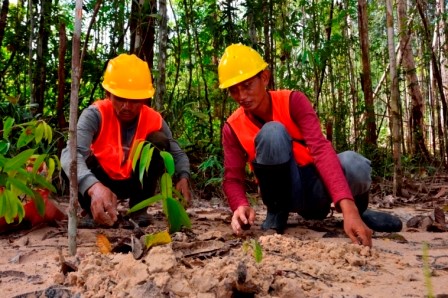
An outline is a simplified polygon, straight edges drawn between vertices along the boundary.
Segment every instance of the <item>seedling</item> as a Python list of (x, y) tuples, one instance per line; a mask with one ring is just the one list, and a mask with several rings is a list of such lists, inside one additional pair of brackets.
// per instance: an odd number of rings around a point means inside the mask
[[(133, 206), (128, 212), (128, 214), (142, 209), (161, 201), (163, 212), (167, 218), (169, 227), (169, 233), (179, 232), (183, 228), (181, 227), (191, 228), (191, 222), (184, 208), (185, 200), (182, 195), (173, 186), (172, 179), (175, 169), (174, 160), (171, 154), (166, 151), (160, 151), (160, 155), (164, 161), (165, 170), (160, 179), (160, 193), (153, 196)], [(141, 183), (143, 183), (143, 179), (144, 173), (148, 171), (155, 147), (152, 144), (145, 141), (141, 141), (132, 148), (130, 157), (132, 161), (132, 167), (135, 172), (138, 160), (140, 160), (138, 172)]]

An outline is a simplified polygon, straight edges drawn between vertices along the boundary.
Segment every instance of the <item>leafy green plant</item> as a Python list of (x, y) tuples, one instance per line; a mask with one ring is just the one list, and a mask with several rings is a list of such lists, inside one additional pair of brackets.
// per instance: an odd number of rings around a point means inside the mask
[[(41, 144), (43, 139), (50, 143), (52, 139), (52, 130), (46, 122), (39, 120), (35, 120), (22, 124), (14, 125), (14, 119), (8, 116), (3, 122), (2, 138), (0, 141), (0, 218), (4, 217), (6, 223), (13, 223), (16, 217), (20, 223), (25, 215), (23, 203), (31, 199), (35, 204), (40, 215), (43, 216), (45, 212), (45, 204), (44, 200), (37, 189), (42, 188), (55, 192), (55, 187), (49, 182), (57, 166), (60, 170), (59, 159), (55, 156), (49, 156), (46, 154), (36, 154), (37, 149)], [(15, 130), (19, 130), (17, 139), (13, 135)], [(15, 144), (9, 140), (17, 140)]]
[[(165, 166), (165, 173), (163, 173), (160, 179), (160, 193), (157, 194), (133, 206), (128, 212), (128, 214), (142, 209), (158, 202), (162, 202), (162, 206), (163, 212), (167, 218), (169, 227), (169, 233), (173, 233), (181, 230), (182, 227), (191, 228), (191, 222), (184, 208), (185, 200), (181, 194), (173, 187), (172, 176), (175, 171), (174, 159), (170, 153), (166, 151), (160, 151), (160, 156), (163, 158)], [(132, 148), (130, 156), (131, 157), (133, 170), (135, 171), (137, 166), (138, 161), (140, 161), (138, 167), (139, 178), (142, 184), (144, 173), (148, 171), (149, 167), (155, 147), (152, 144), (145, 141), (141, 141)]]
[(263, 253), (261, 244), (256, 240), (254, 239), (249, 240), (251, 241), (244, 241), (243, 244), (242, 248), (245, 253), (248, 253), (249, 251), (250, 250), (256, 262), (256, 263), (260, 263), (262, 261), (263, 257)]

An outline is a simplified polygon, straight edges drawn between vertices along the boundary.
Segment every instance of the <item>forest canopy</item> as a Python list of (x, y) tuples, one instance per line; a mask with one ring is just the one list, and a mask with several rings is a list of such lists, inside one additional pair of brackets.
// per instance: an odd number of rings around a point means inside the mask
[[(371, 159), (376, 175), (386, 177), (416, 170), (434, 171), (446, 167), (448, 147), (448, 109), (446, 101), (448, 86), (448, 56), (446, 2), (441, 0), (385, 1), (321, 0), (317, 1), (239, 0), (212, 1), (208, 0), (176, 0), (94, 1), (84, 0), (82, 10), (81, 59), (81, 79), (78, 99), (80, 112), (95, 100), (104, 97), (101, 82), (107, 61), (120, 53), (134, 53), (147, 62), (151, 70), (156, 89), (151, 105), (162, 113), (181, 145), (190, 156), (197, 178), (205, 185), (216, 183), (222, 175), (221, 129), (225, 120), (237, 106), (225, 91), (218, 89), (217, 67), (224, 48), (233, 43), (242, 43), (252, 47), (262, 54), (272, 73), (270, 88), (300, 90), (309, 97), (323, 125), (322, 129), (337, 151), (356, 150)], [(70, 101), (75, 1), (59, 0), (13, 1), (2, 0), (0, 14), (0, 109), (2, 116), (14, 117), (17, 123), (43, 118), (56, 130), (51, 153), (58, 154), (67, 141)]]

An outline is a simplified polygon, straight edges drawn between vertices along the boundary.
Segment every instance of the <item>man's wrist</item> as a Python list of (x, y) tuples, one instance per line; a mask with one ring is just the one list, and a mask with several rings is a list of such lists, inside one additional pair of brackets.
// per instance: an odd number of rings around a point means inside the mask
[(359, 214), (358, 208), (357, 207), (353, 199), (349, 198), (347, 198), (340, 200), (338, 203), (339, 207), (341, 210), (344, 216), (346, 215), (353, 214)]

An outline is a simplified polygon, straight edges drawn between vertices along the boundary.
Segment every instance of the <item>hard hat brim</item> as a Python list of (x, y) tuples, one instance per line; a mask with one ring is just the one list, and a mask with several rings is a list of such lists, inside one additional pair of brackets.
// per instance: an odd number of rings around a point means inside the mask
[(155, 88), (150, 88), (150, 90), (130, 90), (126, 89), (112, 88), (107, 84), (106, 85), (103, 81), (102, 85), (104, 89), (108, 91), (114, 95), (125, 99), (136, 100), (141, 100), (148, 99), (153, 97), (155, 92)]
[(267, 63), (263, 63), (261, 66), (252, 71), (248, 72), (246, 72), (240, 75), (227, 80), (220, 84), (219, 87), (221, 89), (225, 89), (235, 85), (253, 77), (266, 68), (268, 65)]

